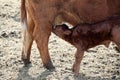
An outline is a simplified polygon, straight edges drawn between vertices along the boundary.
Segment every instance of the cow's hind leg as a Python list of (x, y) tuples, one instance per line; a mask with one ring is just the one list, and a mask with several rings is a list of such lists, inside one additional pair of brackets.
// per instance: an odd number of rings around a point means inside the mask
[(31, 18), (29, 17), (28, 17), (26, 26), (24, 23), (23, 33), (22, 37), (23, 41), (22, 54), (22, 59), (24, 63), (25, 67), (26, 66), (31, 63), (30, 61), (31, 47), (33, 42), (33, 38), (32, 34), (34, 29), (34, 24)]
[(40, 23), (42, 24), (37, 24), (35, 27), (34, 34), (35, 40), (37, 44), (38, 49), (40, 53), (41, 59), (42, 57), (43, 66), (48, 69), (50, 70), (55, 68), (54, 67), (51, 61), (48, 49), (48, 45), (49, 37), (51, 33), (51, 27), (48, 27), (47, 23), (45, 22)]
[(23, 30), (23, 41), (22, 54), (22, 59), (24, 63), (24, 64), (26, 67), (28, 63), (29, 65), (30, 61), (30, 55), (31, 51), (32, 39), (31, 39), (29, 34), (27, 30)]

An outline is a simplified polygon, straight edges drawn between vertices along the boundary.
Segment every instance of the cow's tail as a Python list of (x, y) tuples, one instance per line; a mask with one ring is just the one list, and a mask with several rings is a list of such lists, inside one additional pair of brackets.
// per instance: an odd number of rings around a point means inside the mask
[(25, 28), (26, 30), (27, 26), (27, 15), (26, 11), (25, 0), (21, 0), (21, 23), (24, 29)]

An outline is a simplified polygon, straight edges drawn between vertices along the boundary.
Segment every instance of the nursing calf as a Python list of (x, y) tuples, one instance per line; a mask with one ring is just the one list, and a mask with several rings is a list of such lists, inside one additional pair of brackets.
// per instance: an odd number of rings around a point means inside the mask
[(107, 47), (111, 40), (112, 41), (118, 46), (118, 49), (120, 49), (120, 34), (119, 36), (120, 32), (120, 18), (111, 18), (108, 20), (102, 21), (98, 23), (90, 24), (79, 24), (73, 28), (71, 29), (67, 28), (69, 27), (65, 25), (59, 25), (54, 28), (53, 31), (56, 35), (65, 40), (73, 45), (77, 48), (77, 51), (75, 55), (75, 61), (73, 67), (73, 72), (78, 73), (79, 73), (80, 65), (82, 59), (84, 54), (84, 50), (85, 51), (90, 48), (94, 47), (98, 45), (103, 44)]

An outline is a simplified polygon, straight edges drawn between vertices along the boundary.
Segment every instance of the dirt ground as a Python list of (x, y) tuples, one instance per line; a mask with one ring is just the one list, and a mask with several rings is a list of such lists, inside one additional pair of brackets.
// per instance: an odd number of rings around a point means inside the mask
[(21, 60), (21, 47), (22, 43), (21, 38), (21, 31), (22, 27), (20, 24), (20, 0), (0, 0), (0, 80), (120, 80), (120, 52), (118, 52), (115, 48), (116, 45), (112, 43), (110, 44), (109, 48), (104, 47), (106, 46), (101, 45), (94, 48), (90, 49), (86, 52), (85, 53), (84, 58), (82, 61), (81, 66), (80, 73), (78, 77), (75, 77), (73, 73), (72, 72), (71, 68), (74, 61), (74, 54), (76, 50), (73, 46), (64, 41), (53, 34), (51, 35), (49, 43), (49, 47), (50, 55), (52, 59), (53, 63), (56, 68), (54, 71), (49, 71), (44, 68), (38, 51), (36, 47), (35, 41), (32, 49), (31, 62), (32, 62), (31, 66), (27, 67), (25, 67), (24, 68), (23, 63)]

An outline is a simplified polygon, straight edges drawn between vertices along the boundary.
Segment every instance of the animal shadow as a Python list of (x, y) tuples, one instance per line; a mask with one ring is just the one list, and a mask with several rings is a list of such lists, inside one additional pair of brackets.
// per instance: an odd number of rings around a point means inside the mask
[(23, 65), (22, 69), (21, 67), (18, 74), (18, 76), (17, 80), (46, 80), (46, 77), (51, 74), (54, 70), (48, 71), (50, 70), (46, 70), (44, 71), (36, 77), (32, 77), (29, 73), (29, 69), (33, 66), (24, 67)]

